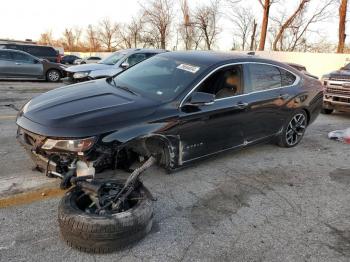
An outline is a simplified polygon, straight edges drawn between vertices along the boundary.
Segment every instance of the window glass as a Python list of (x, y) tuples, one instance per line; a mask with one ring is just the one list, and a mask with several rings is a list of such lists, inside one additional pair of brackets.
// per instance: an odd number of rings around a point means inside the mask
[(14, 52), (12, 54), (13, 60), (26, 63), (34, 63), (34, 59), (30, 56), (22, 53)]
[(203, 92), (207, 93), (214, 94), (216, 99), (219, 99), (234, 96), (242, 93), (243, 89), (243, 81), (242, 66), (236, 65), (237, 66), (232, 66), (219, 70), (206, 79), (197, 90), (199, 92)]
[(138, 54), (133, 54), (128, 57), (125, 62), (126, 62), (130, 65), (128, 66), (132, 66), (146, 59), (146, 55), (142, 53), (136, 53)]
[(281, 87), (282, 85), (282, 78), (280, 70), (276, 67), (268, 65), (260, 64), (247, 64), (248, 78), (250, 82), (250, 85), (245, 92), (251, 92), (260, 91)]
[(292, 83), (294, 83), (296, 79), (295, 75), (294, 75), (291, 73), (285, 70), (281, 69), (280, 69), (282, 80), (282, 86), (289, 86), (294, 84)]
[(6, 51), (0, 51), (0, 60), (11, 60), (10, 52)]
[(186, 61), (176, 60), (173, 58), (168, 58), (165, 56), (155, 56), (126, 70), (122, 73), (117, 75), (114, 80), (116, 86), (127, 87), (133, 91), (142, 95), (164, 102), (174, 99), (174, 98), (192, 85), (208, 66), (204, 65), (190, 63), (193, 61)]
[(125, 54), (121, 52), (116, 52), (114, 53), (113, 53), (100, 61), (98, 63), (110, 65), (114, 65), (118, 62), (123, 58), (125, 57)]

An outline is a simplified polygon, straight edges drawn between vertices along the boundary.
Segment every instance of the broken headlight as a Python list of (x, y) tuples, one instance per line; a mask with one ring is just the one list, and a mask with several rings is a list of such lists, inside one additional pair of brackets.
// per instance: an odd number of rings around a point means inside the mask
[(71, 140), (61, 140), (47, 139), (44, 144), (43, 143), (42, 149), (46, 150), (50, 150), (55, 149), (68, 151), (77, 152), (83, 152), (88, 150), (94, 145), (95, 141), (95, 137), (88, 137), (90, 138)]
[(73, 78), (76, 79), (81, 79), (87, 77), (90, 73), (90, 71), (86, 71), (84, 72), (77, 72), (73, 74)]

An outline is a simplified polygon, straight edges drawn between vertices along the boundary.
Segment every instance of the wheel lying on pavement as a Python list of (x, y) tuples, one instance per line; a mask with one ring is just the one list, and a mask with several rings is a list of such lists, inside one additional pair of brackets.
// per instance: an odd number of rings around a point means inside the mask
[[(122, 249), (141, 239), (147, 235), (152, 228), (153, 211), (152, 202), (148, 190), (141, 184), (131, 195), (124, 207), (125, 211), (117, 213), (111, 213), (97, 214), (92, 211), (91, 207), (93, 202), (89, 196), (79, 187), (75, 187), (66, 193), (59, 204), (58, 213), (58, 219), (61, 235), (68, 245), (82, 251), (94, 253), (107, 253)], [(108, 181), (108, 183), (123, 185), (125, 181), (118, 180)]]

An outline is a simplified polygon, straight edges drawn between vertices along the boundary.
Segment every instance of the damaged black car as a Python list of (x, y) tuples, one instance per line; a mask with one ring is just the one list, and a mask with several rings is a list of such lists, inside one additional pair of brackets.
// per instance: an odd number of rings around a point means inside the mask
[[(72, 246), (86, 251), (106, 252), (115, 250), (145, 236), (152, 227), (151, 193), (143, 186), (139, 178), (145, 169), (156, 163), (171, 172), (195, 161), (227, 150), (238, 149), (262, 142), (273, 142), (283, 147), (295, 147), (302, 139), (306, 129), (317, 117), (322, 107), (323, 88), (319, 81), (302, 73), (285, 64), (257, 57), (213, 52), (191, 51), (187, 52), (170, 52), (157, 55), (126, 70), (113, 77), (58, 88), (34, 98), (24, 105), (17, 117), (18, 140), (28, 151), (38, 168), (50, 176), (62, 178), (61, 187), (66, 188), (75, 185), (62, 200), (59, 210), (59, 221), (63, 238)], [(131, 176), (125, 181), (116, 180), (102, 181), (95, 179), (95, 174), (106, 169), (119, 169), (130, 170)], [(133, 170), (129, 167), (138, 162), (141, 166)]]

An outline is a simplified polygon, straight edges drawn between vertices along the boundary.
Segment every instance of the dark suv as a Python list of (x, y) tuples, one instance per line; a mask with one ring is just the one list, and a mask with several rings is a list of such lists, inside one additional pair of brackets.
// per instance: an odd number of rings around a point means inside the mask
[(46, 46), (31, 44), (24, 44), (10, 43), (6, 43), (4, 44), (0, 44), (0, 49), (13, 49), (23, 51), (41, 59), (45, 59), (51, 62), (60, 63), (61, 59), (59, 52), (52, 47), (50, 46)]
[(350, 63), (338, 70), (334, 71), (327, 74), (322, 77), (322, 84), (325, 86), (323, 108), (322, 112), (325, 114), (331, 114), (334, 110), (345, 111), (350, 111)]

